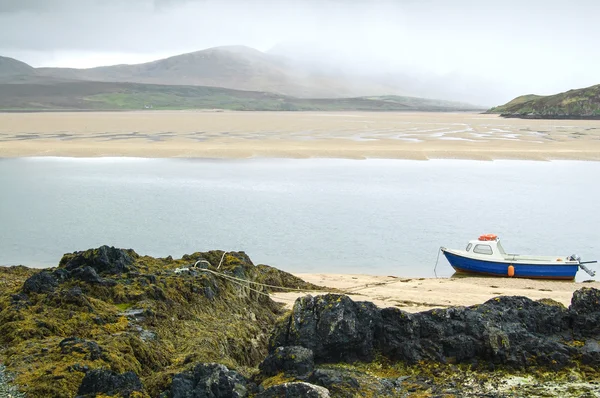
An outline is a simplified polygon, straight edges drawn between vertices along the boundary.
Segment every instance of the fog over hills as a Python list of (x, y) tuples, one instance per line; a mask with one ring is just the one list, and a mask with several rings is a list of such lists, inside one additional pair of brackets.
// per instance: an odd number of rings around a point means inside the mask
[(246, 46), (224, 46), (207, 49), (140, 64), (107, 66), (84, 69), (66, 68), (33, 68), (24, 63), (7, 58), (0, 68), (1, 81), (11, 83), (34, 83), (76, 80), (107, 82), (121, 82), (172, 85), (185, 85), (219, 87), (237, 90), (260, 91), (302, 98), (343, 98), (376, 95), (397, 95), (465, 102), (478, 105), (485, 104), (485, 98), (479, 94), (483, 84), (475, 84), (463, 75), (434, 76), (425, 72), (409, 74), (389, 68), (382, 67), (380, 73), (363, 72), (360, 65), (336, 61), (334, 57), (307, 50), (297, 51), (299, 47), (280, 45), (265, 53)]
[[(6, 34), (0, 36), (0, 54), (36, 67), (93, 68), (85, 71), (37, 71), (36, 78), (91, 79), (179, 84), (215, 85), (237, 89), (268, 90), (277, 93), (311, 97), (391, 94), (454, 100), (489, 106), (499, 105), (525, 93), (548, 95), (578, 87), (587, 87), (598, 83), (600, 63), (596, 40), (600, 35), (600, 2), (593, 0), (560, 1), (556, 0), (506, 0), (500, 3), (466, 0), (269, 0), (134, 0), (128, 1), (106, 0), (0, 0), (0, 25)], [(129, 64), (118, 68), (96, 68), (116, 64)]]
[[(40, 68), (35, 71), (38, 76), (95, 81), (126, 82), (177, 85), (194, 85), (220, 87), (239, 90), (262, 91), (304, 98), (336, 98), (375, 95), (407, 95), (422, 97), (421, 91), (431, 98), (437, 98), (435, 90), (423, 90), (424, 86), (409, 87), (404, 81), (410, 80), (400, 76), (381, 76), (360, 74), (343, 65), (318, 66), (308, 58), (296, 57), (271, 51), (266, 53), (244, 46), (222, 46), (180, 55), (142, 64), (109, 66), (86, 69), (52, 68)], [(454, 99), (453, 93), (445, 93), (444, 99)]]

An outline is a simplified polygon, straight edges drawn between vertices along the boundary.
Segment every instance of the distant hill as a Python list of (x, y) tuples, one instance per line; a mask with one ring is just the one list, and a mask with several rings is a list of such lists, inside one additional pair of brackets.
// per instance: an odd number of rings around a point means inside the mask
[(571, 90), (566, 92), (548, 96), (528, 95), (521, 96), (514, 99), (506, 104), (489, 109), (486, 113), (497, 113), (505, 117), (536, 118), (561, 119), (600, 119), (600, 85), (596, 85), (587, 88)]
[(267, 54), (245, 46), (222, 46), (176, 56), (143, 64), (110, 66), (87, 69), (52, 68), (36, 68), (37, 75), (55, 78), (110, 82), (128, 82), (173, 85), (190, 85), (220, 87), (239, 90), (260, 91), (305, 98), (324, 98), (372, 95), (399, 94), (399, 89), (376, 82), (345, 78), (338, 75), (321, 73), (294, 65), (281, 56)]
[(293, 97), (264, 92), (244, 91), (213, 87), (107, 82), (69, 81), (54, 81), (48, 80), (41, 83), (0, 83), (0, 111), (44, 111), (67, 110), (118, 110), (163, 109), (217, 109), (259, 111), (465, 111), (478, 109), (471, 105), (455, 102), (396, 96), (379, 96), (325, 99), (310, 99)]
[(35, 71), (35, 69), (29, 65), (23, 62), (16, 60), (12, 58), (4, 57), (0, 56), (0, 77), (10, 76), (27, 75), (33, 74)]

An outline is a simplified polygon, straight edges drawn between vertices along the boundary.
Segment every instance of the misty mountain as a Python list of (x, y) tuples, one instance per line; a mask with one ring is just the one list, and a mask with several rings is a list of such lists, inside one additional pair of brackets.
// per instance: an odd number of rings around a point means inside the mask
[(13, 76), (26, 75), (30, 75), (34, 73), (35, 69), (29, 65), (23, 62), (11, 58), (0, 56), (0, 77)]
[(428, 98), (477, 104), (484, 104), (493, 91), (489, 84), (456, 73), (440, 76), (424, 71), (409, 73), (389, 65), (382, 65), (374, 72), (373, 60), (366, 59), (359, 63), (345, 61), (317, 46), (304, 46), (283, 44), (264, 53), (246, 46), (226, 46), (207, 49), (140, 64), (107, 66), (85, 69), (63, 68), (33, 68), (26, 64), (7, 58), (0, 66), (0, 83), (48, 84), (71, 81), (117, 82), (152, 84), (218, 87), (236, 90), (256, 91), (301, 98), (339, 98), (392, 95)]
[(284, 57), (264, 53), (248, 47), (240, 46), (223, 46), (171, 57), (147, 63), (132, 65), (121, 65), (81, 69), (59, 68), (36, 68), (36, 75), (54, 78), (109, 82), (128, 82), (173, 85), (187, 85), (220, 87), (238, 90), (259, 91), (304, 98), (336, 98), (371, 95), (402, 94), (401, 90), (382, 83), (341, 77), (331, 73), (323, 73), (296, 65)]
[[(403, 53), (403, 47), (389, 49), (390, 53), (395, 53), (396, 62), (387, 61), (383, 58), (359, 57), (354, 54), (333, 51), (324, 44), (303, 42), (281, 42), (270, 49), (265, 53), (284, 59), (290, 64), (300, 67), (308, 71), (315, 72), (330, 76), (343, 76), (346, 81), (359, 82), (364, 86), (377, 87), (399, 95), (467, 102), (474, 104), (484, 104), (490, 106), (511, 97), (510, 90), (498, 84), (498, 81), (487, 79), (456, 70), (441, 72), (434, 72), (435, 64), (430, 68), (419, 68), (414, 66), (415, 61), (409, 54)], [(364, 53), (364, 49), (356, 48), (355, 53)]]

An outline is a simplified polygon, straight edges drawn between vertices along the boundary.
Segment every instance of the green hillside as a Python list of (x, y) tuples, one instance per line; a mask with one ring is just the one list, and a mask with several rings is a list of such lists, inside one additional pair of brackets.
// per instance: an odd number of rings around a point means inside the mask
[(586, 88), (572, 90), (554, 95), (548, 96), (526, 95), (518, 97), (503, 105), (489, 109), (486, 113), (496, 113), (506, 117), (536, 118), (577, 119), (600, 119), (600, 84)]
[(177, 86), (150, 84), (76, 81), (49, 82), (42, 83), (0, 84), (0, 110), (5, 111), (103, 110), (138, 110), (143, 109), (166, 110), (193, 109), (216, 109), (258, 111), (442, 111), (461, 111), (478, 109), (471, 105), (455, 102), (396, 96), (323, 99), (314, 99), (298, 98), (263, 92), (234, 90), (214, 87), (192, 86)]

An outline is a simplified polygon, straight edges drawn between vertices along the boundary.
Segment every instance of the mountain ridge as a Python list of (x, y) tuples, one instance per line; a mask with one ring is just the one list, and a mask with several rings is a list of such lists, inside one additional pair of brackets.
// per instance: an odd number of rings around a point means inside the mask
[(349, 98), (313, 99), (291, 97), (265, 92), (233, 90), (219, 87), (162, 85), (135, 83), (77, 81), (49, 81), (41, 83), (0, 83), (0, 111), (8, 112), (33, 111), (79, 111), (88, 110), (95, 111), (130, 110), (148, 109), (161, 110), (194, 109), (219, 109), (245, 111), (456, 111), (479, 110), (476, 106), (455, 102), (410, 97), (392, 96), (374, 96)]
[(91, 81), (139, 83), (171, 85), (184, 85), (218, 87), (249, 91), (261, 91), (302, 98), (338, 98), (373, 95), (403, 94), (399, 88), (371, 81), (354, 79), (317, 72), (296, 66), (285, 58), (261, 52), (247, 46), (220, 46), (178, 55), (145, 63), (104, 66), (86, 69), (66, 68), (38, 68), (34, 70), (37, 75), (50, 78), (71, 79)]

